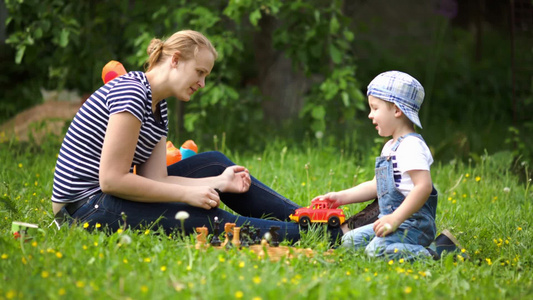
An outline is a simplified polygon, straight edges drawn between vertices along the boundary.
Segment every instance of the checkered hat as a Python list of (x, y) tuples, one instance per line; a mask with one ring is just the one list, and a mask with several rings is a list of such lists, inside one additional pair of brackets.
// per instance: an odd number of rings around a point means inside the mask
[(407, 117), (410, 120), (419, 127), (422, 128), (418, 114), (420, 108), (425, 94), (423, 86), (413, 77), (406, 73), (398, 71), (389, 71), (380, 74), (373, 79), (368, 86), (367, 91), (367, 96), (371, 95), (380, 99), (396, 104)]

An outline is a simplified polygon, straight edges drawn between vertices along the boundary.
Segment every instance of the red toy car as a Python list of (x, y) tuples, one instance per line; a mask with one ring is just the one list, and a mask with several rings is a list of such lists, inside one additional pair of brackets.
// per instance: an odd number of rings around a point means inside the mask
[(328, 199), (313, 199), (310, 206), (296, 209), (295, 213), (290, 215), (290, 219), (298, 223), (303, 227), (307, 227), (311, 222), (325, 223), (327, 222), (329, 226), (333, 227), (337, 227), (341, 225), (345, 220), (345, 216), (342, 210), (336, 207), (338, 206), (333, 206), (334, 200)]

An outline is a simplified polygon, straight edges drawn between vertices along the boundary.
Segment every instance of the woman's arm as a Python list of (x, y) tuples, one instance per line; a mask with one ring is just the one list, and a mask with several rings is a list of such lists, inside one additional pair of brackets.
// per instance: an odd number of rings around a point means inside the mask
[[(129, 172), (139, 135), (141, 125), (140, 121), (128, 112), (123, 112), (112, 115), (109, 120), (103, 146), (99, 172), (100, 186), (103, 192), (117, 196), (128, 200), (146, 202), (182, 202), (207, 209), (217, 206), (220, 200), (218, 194), (210, 183), (209, 179), (198, 180), (194, 186), (190, 180), (183, 181), (184, 185), (166, 180), (166, 172), (164, 146), (162, 150), (163, 139), (154, 150), (154, 157), (150, 159), (150, 164), (139, 169), (149, 177), (140, 176)], [(161, 163), (155, 161), (161, 160)]]
[(192, 178), (173, 176), (168, 176), (166, 162), (166, 139), (164, 136), (153, 150), (152, 154), (146, 162), (137, 167), (137, 174), (159, 181), (187, 186), (201, 186), (199, 185), (209, 186), (224, 192), (242, 193), (247, 191), (251, 183), (251, 179), (248, 170), (241, 166), (232, 166), (227, 168), (221, 175), (217, 176), (201, 178)]

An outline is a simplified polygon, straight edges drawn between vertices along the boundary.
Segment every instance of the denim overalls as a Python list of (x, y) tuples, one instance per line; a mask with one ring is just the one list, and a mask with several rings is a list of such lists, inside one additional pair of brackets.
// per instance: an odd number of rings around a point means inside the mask
[[(375, 257), (400, 258), (411, 259), (421, 255), (430, 256), (429, 252), (425, 249), (435, 239), (436, 229), (435, 219), (438, 194), (434, 187), (430, 196), (421, 209), (403, 222), (395, 232), (385, 237), (376, 237), (371, 224), (355, 229), (345, 234), (342, 239), (343, 246), (356, 249), (366, 246), (365, 252), (370, 256)], [(396, 210), (404, 200), (405, 196), (397, 190), (394, 179), (392, 157), (405, 137), (412, 135), (417, 137), (423, 140), (421, 136), (415, 133), (411, 133), (400, 137), (392, 147), (392, 152), (391, 156), (381, 156), (376, 159), (376, 167), (375, 172), (377, 184), (377, 193), (380, 210), (380, 217), (390, 214)]]

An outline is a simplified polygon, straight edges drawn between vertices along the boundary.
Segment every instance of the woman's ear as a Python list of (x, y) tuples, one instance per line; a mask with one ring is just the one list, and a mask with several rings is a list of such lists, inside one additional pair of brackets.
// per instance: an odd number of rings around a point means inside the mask
[(176, 51), (172, 56), (172, 62), (171, 60), (172, 67), (176, 67), (177, 66), (181, 55), (180, 51)]

